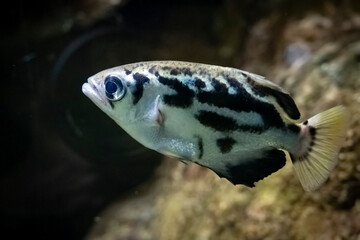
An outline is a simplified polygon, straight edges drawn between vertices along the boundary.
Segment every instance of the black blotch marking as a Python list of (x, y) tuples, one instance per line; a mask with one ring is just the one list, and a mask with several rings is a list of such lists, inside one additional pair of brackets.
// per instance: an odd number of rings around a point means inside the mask
[(126, 76), (127, 75), (128, 75), (132, 73), (133, 72), (127, 69), (125, 69)]
[(150, 73), (153, 74), (155, 73), (156, 66), (152, 66), (149, 70)]
[(171, 69), (170, 74), (171, 75), (176, 75), (183, 74), (191, 77), (193, 73), (192, 72), (190, 69), (191, 68), (174, 68), (172, 69), (169, 67), (165, 67), (162, 69), (166, 70), (170, 70)]
[(299, 157), (295, 158), (294, 155), (289, 153), (291, 161), (294, 163), (299, 161), (303, 161), (307, 159), (309, 153), (309, 149), (312, 150), (312, 148), (310, 147), (308, 147), (308, 151), (307, 151), (301, 156), (297, 156)]
[(226, 132), (231, 132), (237, 130), (246, 132), (257, 133), (262, 133), (265, 129), (262, 127), (253, 126), (247, 125), (238, 125), (236, 121), (234, 119), (220, 115), (214, 112), (207, 111), (201, 110), (195, 116), (196, 119), (203, 125), (211, 128), (217, 131)]
[(316, 134), (316, 129), (314, 127), (310, 126), (309, 129), (310, 134), (313, 138)]
[(114, 105), (112, 101), (108, 100), (108, 102), (111, 108), (114, 109)]
[(263, 151), (263, 156), (256, 158), (244, 160), (239, 161), (239, 163), (235, 165), (226, 165), (227, 171), (225, 172), (218, 173), (219, 176), (227, 178), (231, 182), (235, 185), (240, 183), (249, 187), (255, 187), (254, 183), (266, 177), (282, 168), (285, 165), (286, 161), (285, 153), (280, 150), (274, 149), (272, 150)]
[(214, 87), (216, 91), (207, 92), (200, 89), (197, 94), (197, 100), (202, 103), (205, 103), (222, 108), (228, 108), (235, 111), (242, 112), (249, 112), (253, 111), (259, 114), (262, 118), (265, 125), (263, 128), (276, 127), (280, 128), (285, 126), (279, 114), (273, 105), (256, 99), (250, 94), (246, 91), (240, 82), (233, 78), (226, 78), (229, 85), (235, 89), (237, 93), (235, 94), (228, 94), (228, 92), (225, 84), (219, 82), (213, 78), (211, 82)]
[(305, 125), (307, 125), (308, 124), (308, 120), (307, 120), (302, 123)]
[(300, 127), (295, 124), (289, 124), (288, 127), (289, 130), (295, 133), (299, 133), (300, 131)]
[(204, 82), (198, 78), (195, 78), (195, 83), (194, 81), (195, 86), (199, 89), (207, 87), (206, 86), (205, 82)]
[(197, 143), (199, 151), (199, 156), (198, 156), (200, 160), (203, 156), (204, 151), (203, 146), (203, 139), (199, 136), (195, 136), (197, 139)]
[(261, 97), (269, 96), (273, 96), (276, 100), (276, 101), (280, 106), (286, 112), (289, 117), (295, 120), (299, 119), (300, 117), (300, 113), (294, 101), (290, 96), (289, 94), (280, 91), (272, 88), (270, 87), (264, 86), (257, 83), (252, 78), (248, 76), (247, 78), (247, 82), (252, 86), (252, 90), (253, 90), (255, 94)]
[(233, 138), (229, 137), (224, 137), (226, 138), (221, 138), (217, 139), (216, 143), (220, 150), (223, 154), (227, 153), (231, 151), (233, 147), (236, 142)]
[(241, 72), (241, 74), (244, 78), (245, 77), (246, 80), (249, 76), (247, 75), (249, 74), (247, 74), (243, 72)]
[(190, 68), (180, 68), (179, 71), (185, 75), (187, 75), (191, 77), (192, 76), (192, 72), (191, 72)]
[(293, 163), (294, 163), (300, 159), (295, 158), (293, 154), (289, 153), (290, 158)]
[(164, 95), (164, 103), (168, 105), (177, 107), (186, 108), (192, 105), (195, 94), (194, 92), (181, 82), (175, 78), (167, 78), (160, 76), (158, 76), (158, 81), (164, 85), (168, 86), (176, 91), (176, 94), (172, 95)]
[(165, 71), (168, 71), (172, 69), (172, 68), (168, 66), (165, 66), (161, 68)]
[(220, 82), (214, 78), (211, 80), (211, 84), (214, 88), (217, 93), (226, 94), (228, 94), (228, 89), (226, 85), (226, 84)]
[(135, 73), (133, 76), (134, 80), (136, 81), (135, 85), (135, 89), (132, 91), (133, 97), (134, 95), (133, 103), (134, 105), (138, 103), (138, 102), (141, 98), (143, 94), (144, 84), (150, 81), (150, 79), (143, 75), (139, 73)]
[[(311, 126), (310, 126), (309, 130), (311, 137), (310, 147), (312, 148), (315, 144), (316, 138), (316, 128), (315, 128)], [(310, 152), (309, 150), (308, 152)]]
[(180, 72), (176, 69), (172, 69), (170, 72), (170, 75), (178, 75), (179, 73)]
[(197, 71), (199, 75), (203, 76), (208, 73), (202, 68), (199, 68)]

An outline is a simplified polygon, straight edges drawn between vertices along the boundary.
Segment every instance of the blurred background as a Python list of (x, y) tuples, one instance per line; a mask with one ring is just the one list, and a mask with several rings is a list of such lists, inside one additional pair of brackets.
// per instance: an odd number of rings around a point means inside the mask
[[(0, 130), (0, 232), (4, 239), (22, 239), (26, 238), (47, 239), (127, 240), (238, 239), (360, 239), (360, 2), (356, 0), (222, 0), (177, 1), (155, 0), (35, 0), (31, 1), (13, 0), (2, 6), (1, 21), (1, 59)], [(330, 178), (318, 191), (311, 193), (304, 192), (294, 174), (291, 164), (250, 188), (235, 186), (210, 171), (194, 165), (187, 165), (145, 149), (129, 137), (88, 99), (81, 93), (81, 86), (89, 76), (109, 67), (145, 60), (182, 60), (234, 67), (264, 75), (291, 93), (302, 113), (302, 119), (338, 104), (347, 106), (352, 116), (351, 125), (339, 157), (340, 161)]]

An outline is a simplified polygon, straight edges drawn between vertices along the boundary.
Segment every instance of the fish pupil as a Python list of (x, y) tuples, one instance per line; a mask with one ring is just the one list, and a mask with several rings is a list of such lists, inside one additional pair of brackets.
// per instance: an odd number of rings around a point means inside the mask
[(115, 93), (117, 90), (118, 86), (112, 81), (108, 81), (105, 86), (106, 91), (111, 94)]

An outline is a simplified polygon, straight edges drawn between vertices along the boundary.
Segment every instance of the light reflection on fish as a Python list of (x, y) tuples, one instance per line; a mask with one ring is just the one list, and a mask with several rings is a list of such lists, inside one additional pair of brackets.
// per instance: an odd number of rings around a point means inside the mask
[(258, 75), (232, 68), (195, 63), (172, 61), (154, 61), (130, 64), (108, 69), (96, 74), (88, 79), (88, 83), (83, 84), (82, 91), (103, 111), (108, 115), (130, 135), (146, 147), (167, 155), (177, 157), (184, 161), (190, 161), (206, 167), (235, 184), (242, 184), (253, 187), (254, 183), (277, 171), (285, 165), (286, 159), (284, 151), (289, 152), (297, 175), (305, 190), (314, 190), (326, 180), (337, 162), (337, 155), (343, 141), (348, 123), (348, 114), (344, 107), (338, 106), (321, 113), (299, 124), (295, 121), (301, 117), (294, 100), (278, 86)]

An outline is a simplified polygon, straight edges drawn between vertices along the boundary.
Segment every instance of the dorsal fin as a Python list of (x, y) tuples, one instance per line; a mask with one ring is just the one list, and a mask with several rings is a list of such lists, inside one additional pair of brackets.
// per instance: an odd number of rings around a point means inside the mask
[(289, 94), (285, 92), (279, 87), (271, 82), (267, 80), (263, 77), (258, 75), (246, 72), (243, 72), (243, 76), (245, 76), (247, 81), (252, 88), (253, 92), (257, 95), (262, 96), (260, 97), (270, 96), (274, 97), (276, 101), (289, 117), (294, 120), (298, 120), (300, 117), (300, 113), (294, 101)]
[(269, 88), (264, 87), (260, 87), (262, 91), (268, 94), (273, 96), (276, 100), (279, 105), (280, 105), (290, 118), (294, 120), (298, 120), (300, 117), (300, 113), (294, 101), (290, 96), (289, 94), (282, 92)]

